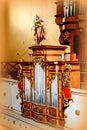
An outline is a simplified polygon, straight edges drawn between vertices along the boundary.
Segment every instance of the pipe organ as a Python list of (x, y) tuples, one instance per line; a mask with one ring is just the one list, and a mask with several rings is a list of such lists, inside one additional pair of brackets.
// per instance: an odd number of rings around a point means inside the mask
[(73, 16), (83, 15), (87, 14), (86, 9), (86, 1), (82, 2), (81, 0), (77, 1), (79, 0), (57, 0), (56, 5), (56, 13), (58, 13), (54, 16), (64, 17)]
[[(75, 36), (78, 36), (81, 40), (83, 43), (82, 39), (86, 38), (85, 37), (85, 35), (87, 31), (87, 16), (86, 1), (84, 0), (84, 2), (76, 0), (57, 0), (56, 4), (56, 8), (55, 23), (59, 26), (60, 30), (61, 33), (59, 38), (60, 44), (65, 45), (70, 45), (72, 54), (74, 51), (75, 53), (75, 49), (73, 45), (74, 44), (74, 40)], [(78, 56), (77, 54), (77, 59), (78, 57), (81, 61), (81, 56)], [(80, 50), (81, 52), (80, 48), (78, 48), (78, 52)]]
[(84, 80), (85, 78), (86, 80), (85, 82), (87, 82), (87, 73), (87, 69), (86, 69), (84, 64), (86, 64), (87, 62), (87, 57), (86, 59), (87, 53), (87, 37), (86, 39), (87, 35), (87, 4), (86, 0), (82, 1), (83, 0), (57, 0), (56, 4), (56, 8), (55, 23), (59, 26), (60, 30), (60, 34), (59, 39), (60, 44), (65, 45), (69, 45), (70, 47), (70, 52), (72, 53), (76, 53), (76, 57), (81, 63), (81, 81), (83, 84)]
[[(30, 118), (34, 120), (42, 123), (46, 123), (50, 124), (54, 126), (64, 126), (65, 122), (64, 121), (64, 103), (63, 90), (65, 86), (63, 85), (63, 81), (65, 82), (65, 80), (63, 80), (63, 73), (64, 67), (68, 70), (69, 70), (70, 66), (77, 66), (77, 67), (75, 71), (76, 74), (78, 70), (79, 72), (79, 63), (75, 61), (62, 61), (62, 59), (61, 55), (63, 54), (66, 47), (64, 46), (58, 46), (39, 45), (35, 46), (29, 47), (33, 52), (32, 57), (32, 61), (30, 62), (22, 62), (20, 63), (22, 67), (22, 74), (21, 78), (22, 86), (21, 92), (22, 102), (22, 115), (25, 117)], [(69, 72), (66, 74), (69, 74), (68, 77), (70, 76)]]

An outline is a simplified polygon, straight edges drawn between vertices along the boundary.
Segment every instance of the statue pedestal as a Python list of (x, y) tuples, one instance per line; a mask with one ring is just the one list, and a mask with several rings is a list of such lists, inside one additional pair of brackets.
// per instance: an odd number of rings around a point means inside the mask
[(36, 45), (38, 46), (33, 46), (28, 48), (31, 49), (33, 52), (32, 57), (33, 55), (33, 58), (37, 57), (41, 57), (45, 59), (45, 61), (61, 61), (62, 60), (62, 56), (60, 55), (64, 54), (64, 50), (66, 49), (66, 46), (59, 46), (45, 45)]

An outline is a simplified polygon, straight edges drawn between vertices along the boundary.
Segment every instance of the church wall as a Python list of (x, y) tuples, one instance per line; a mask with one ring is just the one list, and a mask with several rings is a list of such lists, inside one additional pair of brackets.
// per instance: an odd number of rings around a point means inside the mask
[(34, 38), (33, 36), (34, 32), (32, 28), (32, 26), (33, 26), (36, 14), (39, 15), (42, 20), (44, 20), (44, 24), (46, 32), (46, 40), (42, 41), (41, 45), (42, 44), (47, 45), (59, 45), (59, 43), (58, 38), (60, 34), (59, 29), (55, 22), (55, 17), (56, 9), (55, 0), (43, 0), (45, 1), (39, 0), (8, 0), (8, 6), (7, 11), (8, 15), (7, 16), (7, 24), (8, 22), (7, 29), (7, 34), (6, 47), (6, 60), (13, 61), (19, 60), (20, 59), (29, 60), (29, 54), (32, 52), (27, 48), (30, 46), (34, 45), (35, 43)]
[(0, 0), (0, 61), (4, 60), (5, 58), (5, 10), (6, 4), (5, 0)]

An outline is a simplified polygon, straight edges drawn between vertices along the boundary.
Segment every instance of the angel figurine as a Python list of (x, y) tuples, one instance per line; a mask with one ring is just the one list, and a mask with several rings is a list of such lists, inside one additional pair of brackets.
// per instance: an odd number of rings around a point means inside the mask
[(34, 42), (35, 40), (36, 44), (40, 44), (41, 41), (45, 40), (45, 32), (44, 25), (44, 21), (41, 19), (40, 18), (37, 14), (34, 22)]

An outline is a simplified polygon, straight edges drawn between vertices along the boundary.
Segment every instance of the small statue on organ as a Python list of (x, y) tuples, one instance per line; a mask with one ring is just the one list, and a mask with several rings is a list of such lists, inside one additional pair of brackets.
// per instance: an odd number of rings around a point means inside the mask
[(34, 41), (37, 43), (34, 43), (39, 45), (41, 41), (45, 40), (45, 32), (44, 25), (44, 21), (41, 19), (40, 18), (37, 14), (34, 22)]

